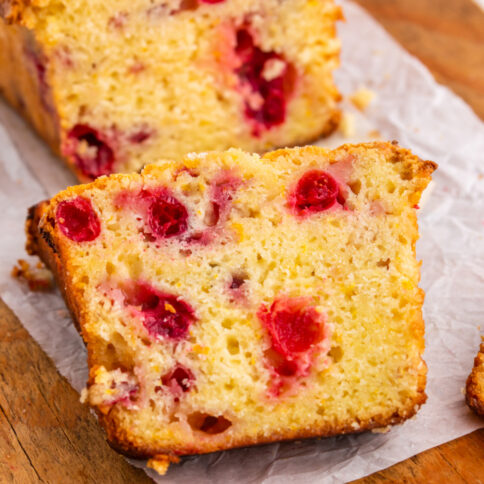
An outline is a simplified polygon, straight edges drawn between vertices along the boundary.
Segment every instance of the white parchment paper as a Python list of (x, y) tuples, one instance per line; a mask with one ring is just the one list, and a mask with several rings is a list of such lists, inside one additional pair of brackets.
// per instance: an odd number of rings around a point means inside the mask
[[(339, 27), (343, 43), (342, 67), (337, 74), (338, 85), (344, 94), (350, 94), (361, 85), (370, 88), (378, 95), (363, 116), (355, 111), (357, 131), (354, 141), (366, 141), (370, 131), (379, 130), (383, 139), (396, 139), (421, 157), (439, 162), (440, 167), (434, 177), (434, 188), (420, 214), (421, 239), (418, 245), (418, 256), (423, 260), (421, 285), (427, 293), (424, 310), (427, 348), (424, 355), (429, 367), (427, 392), (428, 401), (415, 418), (385, 434), (366, 434), (311, 441), (276, 444), (185, 459), (181, 465), (172, 466), (165, 477), (155, 477), (158, 482), (189, 483), (225, 483), (229, 482), (258, 483), (299, 483), (306, 482), (333, 483), (351, 480), (389, 466), (424, 450), (463, 435), (483, 425), (465, 406), (462, 391), (480, 341), (479, 326), (484, 321), (484, 126), (467, 105), (444, 87), (437, 85), (427, 70), (393, 41), (387, 33), (356, 5), (343, 0), (347, 22)], [(23, 226), (27, 207), (76, 181), (14, 112), (0, 102), (0, 295), (15, 312), (27, 329), (53, 359), (61, 372), (78, 391), (84, 386), (87, 374), (85, 349), (70, 319), (60, 295), (32, 293), (8, 275), (17, 258), (25, 258)], [(325, 146), (335, 146), (348, 140), (336, 135), (319, 143)]]

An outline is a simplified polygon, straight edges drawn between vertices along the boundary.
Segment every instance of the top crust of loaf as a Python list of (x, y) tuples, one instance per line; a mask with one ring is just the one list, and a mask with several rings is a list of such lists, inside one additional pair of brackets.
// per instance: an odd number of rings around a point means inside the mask
[(472, 371), (467, 380), (466, 391), (466, 401), (470, 408), (475, 411), (476, 414), (484, 416), (484, 343), (482, 343), (479, 351), (474, 361), (474, 366)]
[[(99, 178), (91, 184), (71, 187), (59, 194), (50, 201), (44, 202), (32, 208), (26, 225), (28, 237), (27, 248), (29, 253), (39, 255), (53, 271), (55, 275), (76, 323), (88, 345), (89, 367), (95, 364), (90, 335), (83, 329), (88, 316), (78, 303), (81, 298), (76, 296), (78, 291), (74, 285), (71, 276), (61, 260), (61, 255), (65, 250), (63, 246), (67, 242), (53, 232), (46, 221), (54, 216), (56, 204), (66, 198), (81, 194), (88, 188), (104, 189), (110, 186), (110, 180), (130, 177), (134, 179), (140, 178), (139, 173), (130, 175), (113, 175)], [(406, 175), (415, 182), (415, 192), (409, 202), (417, 204), (422, 190), (426, 187), (437, 165), (430, 161), (423, 161), (409, 151), (393, 143), (376, 142), (357, 145), (346, 145), (332, 151), (317, 147), (306, 147), (298, 149), (286, 149), (274, 151), (261, 157), (261, 162), (269, 163), (281, 156), (296, 159), (303, 155), (328, 156), (332, 158), (336, 152), (361, 153), (373, 149), (382, 151), (390, 163), (402, 163)], [(250, 439), (227, 446), (227, 443), (214, 443), (212, 447), (203, 449), (204, 453), (234, 447), (291, 439), (359, 432), (401, 422), (415, 414), (421, 404), (425, 402), (426, 365), (421, 359), (420, 364), (415, 370), (418, 380), (417, 392), (412, 402), (405, 408), (389, 417), (381, 415), (370, 419), (360, 421), (357, 427), (350, 424), (336, 427), (327, 425), (323, 428), (289, 430), (285, 433), (268, 436), (254, 440)], [(101, 423), (106, 428), (110, 442), (120, 451), (136, 457), (157, 456), (170, 453), (169, 449), (150, 446), (130, 433), (128, 429), (123, 427), (115, 411), (106, 415), (99, 413)], [(158, 164), (148, 165), (140, 175), (148, 178), (167, 169), (173, 169), (173, 162), (163, 161)], [(413, 333), (418, 340), (420, 356), (423, 351), (424, 322), (421, 317), (412, 323)], [(181, 166), (195, 166), (203, 159), (203, 155), (187, 156)], [(236, 154), (241, 152), (237, 150), (230, 150)], [(423, 291), (419, 292), (423, 301)]]

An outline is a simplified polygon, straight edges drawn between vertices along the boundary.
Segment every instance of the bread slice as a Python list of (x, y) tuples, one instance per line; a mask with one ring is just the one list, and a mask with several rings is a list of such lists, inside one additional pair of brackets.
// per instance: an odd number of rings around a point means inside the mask
[(480, 349), (474, 361), (474, 366), (472, 371), (467, 380), (466, 387), (466, 401), (470, 408), (478, 415), (484, 416), (484, 342), (480, 345)]
[(169, 161), (149, 165), (139, 174), (103, 176), (90, 184), (72, 187), (33, 208), (27, 223), (29, 253), (38, 254), (52, 268), (87, 345), (90, 377), (82, 398), (96, 409), (112, 444), (121, 451), (138, 457), (155, 457), (159, 470), (175, 457), (289, 439), (352, 433), (398, 423), (414, 415), (425, 399), (426, 366), (421, 356), (424, 349), (423, 292), (419, 287), (419, 265), (414, 254), (418, 232), (416, 215), (419, 199), (436, 165), (422, 160), (394, 143), (347, 144), (333, 151), (312, 147), (278, 150), (261, 157), (236, 150), (187, 155), (179, 164)]
[(56, 152), (62, 156), (82, 182), (108, 173), (138, 171), (145, 163), (162, 158), (179, 160), (188, 152), (238, 147), (250, 151), (262, 152), (273, 148), (305, 143), (330, 133), (337, 127), (340, 113), (336, 105), (340, 97), (331, 75), (339, 63), (340, 42), (336, 37), (335, 22), (342, 17), (340, 8), (331, 0), (117, 0), (100, 2), (96, 0), (0, 0), (0, 91), (30, 121)]

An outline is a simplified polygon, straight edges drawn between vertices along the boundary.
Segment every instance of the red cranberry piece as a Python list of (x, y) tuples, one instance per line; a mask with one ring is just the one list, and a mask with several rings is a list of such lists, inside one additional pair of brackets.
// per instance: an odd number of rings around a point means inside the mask
[(241, 179), (233, 175), (229, 171), (221, 173), (212, 186), (211, 203), (211, 212), (206, 223), (210, 226), (216, 226), (222, 218), (226, 215), (235, 192), (242, 183)]
[(272, 348), (271, 348), (263, 353), (270, 364), (279, 375), (285, 377), (290, 377), (296, 375), (299, 369), (297, 362), (293, 360), (288, 360), (287, 357), (279, 353)]
[[(252, 133), (258, 137), (262, 128), (269, 129), (284, 122), (286, 115), (286, 109), (287, 99), (293, 90), (295, 68), (276, 52), (265, 52), (255, 45), (252, 35), (247, 28), (237, 30), (235, 51), (241, 62), (241, 67), (236, 71), (242, 84), (248, 84), (253, 93), (258, 94), (262, 100), (261, 106), (254, 107), (248, 100), (245, 105), (245, 115), (256, 123)], [(270, 62), (277, 62), (282, 65), (282, 70), (275, 73), (275, 77), (269, 78), (264, 72)]]
[(154, 235), (160, 238), (167, 238), (180, 235), (186, 231), (188, 226), (188, 212), (184, 205), (173, 196), (169, 190), (163, 189), (155, 195), (150, 195), (153, 199), (148, 210), (148, 222), (151, 230)]
[(199, 3), (213, 4), (222, 3), (226, 0), (199, 0), (201, 2)]
[(141, 128), (140, 130), (136, 132), (129, 136), (129, 141), (134, 144), (141, 144), (143, 143), (151, 137), (153, 133), (149, 129), (145, 128)]
[(194, 383), (195, 378), (192, 372), (188, 369), (181, 365), (177, 365), (173, 370), (166, 374), (162, 378), (162, 384), (168, 386), (174, 394), (179, 394), (187, 392), (191, 389)]
[(196, 320), (192, 307), (177, 296), (173, 294), (161, 292), (146, 284), (140, 283), (133, 289), (125, 290), (126, 304), (134, 306), (141, 306), (141, 311), (143, 314), (143, 323), (149, 333), (156, 337), (165, 337), (174, 340), (179, 340), (187, 336), (190, 325)]
[(232, 277), (232, 279), (230, 285), (230, 289), (239, 289), (245, 282), (246, 278), (242, 276), (235, 274)]
[(304, 297), (287, 297), (276, 299), (269, 309), (264, 306), (258, 311), (258, 316), (264, 325), (270, 336), (273, 349), (285, 357), (290, 359), (300, 353), (306, 352), (314, 345), (320, 342), (323, 338), (323, 333), (324, 317), (311, 304), (311, 299)]
[(80, 242), (91, 241), (97, 238), (100, 233), (100, 222), (98, 217), (92, 206), (91, 200), (78, 196), (76, 198), (60, 202), (56, 211), (56, 219), (63, 234), (70, 239), (76, 242)]
[[(68, 134), (68, 139), (72, 144), (73, 149), (71, 155), (76, 165), (85, 176), (89, 178), (94, 179), (102, 175), (106, 175), (111, 173), (115, 159), (114, 153), (112, 149), (104, 138), (101, 133), (87, 125), (79, 124), (73, 127)], [(84, 143), (88, 146), (84, 153), (79, 153), (78, 148), (81, 143)]]
[(329, 174), (320, 170), (311, 170), (304, 174), (300, 179), (294, 191), (289, 198), (289, 205), (301, 216), (308, 215), (326, 210), (332, 207), (337, 201), (340, 194), (339, 185), (337, 181)]

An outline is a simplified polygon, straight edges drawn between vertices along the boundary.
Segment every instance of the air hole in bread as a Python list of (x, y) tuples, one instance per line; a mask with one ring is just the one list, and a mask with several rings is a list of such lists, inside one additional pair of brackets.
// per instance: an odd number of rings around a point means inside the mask
[(384, 268), (389, 269), (390, 263), (390, 258), (386, 258), (388, 259), (382, 259), (377, 262), (377, 266), (380, 267), (386, 267)]
[(232, 424), (232, 422), (223, 416), (215, 416), (200, 412), (195, 412), (187, 416), (187, 420), (190, 426), (193, 430), (203, 432), (210, 435), (220, 434), (227, 430)]
[(239, 341), (233, 336), (229, 336), (227, 339), (227, 348), (230, 354), (234, 355), (239, 353), (240, 351)]
[(344, 353), (341, 347), (339, 346), (336, 346), (332, 347), (328, 354), (332, 359), (333, 363), (338, 363), (342, 358)]
[(109, 371), (119, 369), (130, 371), (134, 368), (134, 361), (129, 347), (126, 341), (120, 333), (116, 332), (111, 334), (109, 343), (103, 340), (100, 347), (105, 346), (105, 351), (101, 353), (103, 356), (103, 366)]
[(356, 180), (352, 182), (347, 183), (352, 192), (356, 195), (357, 195), (360, 193), (361, 187), (362, 185), (360, 180)]

